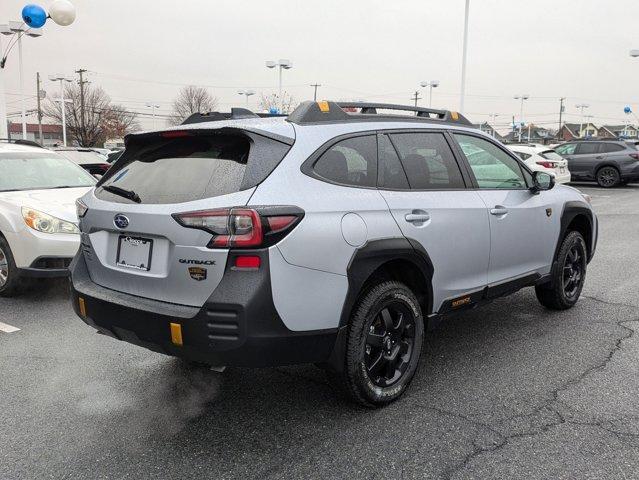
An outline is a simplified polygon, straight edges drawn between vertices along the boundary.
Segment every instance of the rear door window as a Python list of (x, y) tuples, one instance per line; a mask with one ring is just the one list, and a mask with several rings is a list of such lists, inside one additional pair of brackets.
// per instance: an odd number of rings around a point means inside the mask
[(377, 141), (375, 135), (366, 135), (345, 139), (335, 144), (322, 154), (313, 167), (314, 173), (320, 177), (329, 181), (343, 185), (363, 187), (375, 187), (377, 180)]
[(555, 147), (555, 151), (562, 155), (570, 155), (574, 154), (577, 146), (577, 144), (573, 143), (571, 144), (565, 144)]
[(389, 135), (399, 155), (410, 185), (411, 189), (425, 190), (438, 189), (455, 189), (466, 188), (460, 169), (446, 140), (442, 133), (399, 133)]
[(387, 135), (379, 135), (378, 140), (379, 164), (379, 179), (378, 183), (379, 187), (393, 190), (406, 190), (410, 188), (406, 174), (395, 149)]
[(576, 154), (581, 155), (590, 154), (594, 154), (598, 152), (599, 150), (599, 143), (597, 142), (584, 142), (579, 144), (576, 150)]
[[(253, 187), (266, 178), (288, 151), (290, 146), (262, 136), (237, 133), (184, 136), (176, 138), (154, 138), (132, 148), (115, 164), (115, 168), (99, 186), (111, 186), (135, 192), (145, 204), (159, 204), (182, 203), (233, 193)], [(98, 187), (96, 196), (109, 201), (126, 203), (131, 201)]]

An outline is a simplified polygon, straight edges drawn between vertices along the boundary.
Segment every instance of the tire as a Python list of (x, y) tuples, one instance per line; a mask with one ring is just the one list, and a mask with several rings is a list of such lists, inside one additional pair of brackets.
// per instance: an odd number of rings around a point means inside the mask
[(341, 372), (327, 371), (328, 380), (340, 391), (355, 402), (367, 407), (376, 407), (385, 405), (399, 398), (409, 385), (418, 367), (423, 343), (424, 331), (424, 321), (420, 305), (414, 293), (405, 285), (396, 281), (383, 281), (362, 293), (351, 315), (347, 333), (344, 364)]
[(11, 250), (5, 238), (0, 235), (0, 297), (11, 297), (17, 295), (21, 290), (23, 286), (23, 281), (15, 264)]
[(599, 169), (596, 174), (596, 179), (599, 186), (603, 188), (610, 188), (618, 186), (620, 183), (620, 174), (616, 167), (608, 166), (604, 166)]
[(554, 310), (565, 310), (571, 308), (577, 303), (585, 281), (587, 265), (587, 250), (585, 242), (581, 234), (576, 231), (572, 231), (567, 234), (562, 243), (557, 258), (557, 267), (552, 274), (552, 278), (549, 283), (536, 286), (535, 290), (538, 301), (546, 308)]

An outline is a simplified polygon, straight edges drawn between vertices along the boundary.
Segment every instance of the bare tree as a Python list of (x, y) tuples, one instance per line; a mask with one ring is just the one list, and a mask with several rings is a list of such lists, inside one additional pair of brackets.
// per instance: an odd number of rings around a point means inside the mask
[[(121, 106), (111, 104), (111, 99), (101, 87), (85, 85), (84, 90), (84, 112), (82, 112), (80, 87), (75, 84), (65, 86), (65, 98), (71, 101), (65, 104), (65, 110), (67, 133), (70, 138), (81, 146), (88, 147), (101, 145), (109, 138), (119, 138), (137, 128), (136, 115)], [(62, 120), (62, 113), (60, 103), (50, 100), (44, 105), (44, 114), (57, 122), (61, 124)]]
[(288, 113), (293, 110), (296, 105), (296, 101), (291, 95), (283, 91), (281, 100), (278, 94), (274, 93), (269, 95), (261, 94), (260, 106), (264, 111), (271, 112)]
[(170, 120), (174, 125), (178, 125), (189, 116), (194, 113), (207, 113), (215, 110), (218, 103), (217, 99), (208, 92), (205, 88), (191, 85), (182, 88), (173, 102), (173, 109)]

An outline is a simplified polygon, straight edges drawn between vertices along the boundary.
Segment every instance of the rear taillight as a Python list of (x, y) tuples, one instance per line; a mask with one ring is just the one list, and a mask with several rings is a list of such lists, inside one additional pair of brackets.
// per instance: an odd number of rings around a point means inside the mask
[(557, 167), (557, 165), (555, 162), (547, 161), (537, 161), (536, 163), (546, 168), (553, 169)]
[(635, 159), (639, 160), (639, 153), (630, 153), (629, 156)]
[(102, 170), (102, 171), (106, 173), (109, 169), (111, 166), (111, 164), (107, 163), (102, 164), (98, 165), (98, 168)]
[(246, 248), (266, 246), (274, 243), (286, 235), (303, 216), (303, 211), (292, 206), (292, 211), (286, 211), (287, 207), (267, 207), (263, 212), (255, 209), (236, 207), (234, 208), (187, 212), (173, 215), (176, 221), (185, 227), (198, 229), (206, 231), (213, 235), (207, 246), (211, 248)]

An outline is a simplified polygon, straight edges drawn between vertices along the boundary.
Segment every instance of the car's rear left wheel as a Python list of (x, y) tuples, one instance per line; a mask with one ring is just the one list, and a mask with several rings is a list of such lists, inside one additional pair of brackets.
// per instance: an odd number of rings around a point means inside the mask
[(22, 284), (22, 280), (16, 267), (10, 247), (4, 238), (0, 235), (0, 297), (6, 297), (13, 296), (18, 293)]
[(370, 407), (380, 406), (392, 402), (402, 395), (410, 383), (417, 369), (423, 344), (424, 324), (420, 304), (412, 291), (402, 283), (394, 281), (384, 281), (367, 290), (360, 298), (351, 317), (346, 343), (346, 358), (341, 372), (328, 371), (329, 380), (354, 401), (362, 405)]

